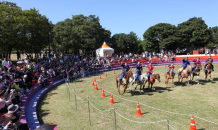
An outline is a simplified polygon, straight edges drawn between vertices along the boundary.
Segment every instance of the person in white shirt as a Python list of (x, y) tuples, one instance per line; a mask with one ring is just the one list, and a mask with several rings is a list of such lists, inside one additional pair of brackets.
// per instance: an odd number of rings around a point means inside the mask
[(8, 61), (7, 63), (6, 58), (4, 58), (3, 62), (2, 60), (2, 65), (5, 69), (8, 64)]
[(51, 68), (48, 70), (49, 73), (51, 79), (53, 76), (53, 69)]
[(29, 64), (29, 61), (27, 57), (26, 56), (24, 62), (27, 64)]
[(13, 95), (13, 91), (14, 92), (13, 90), (9, 95), (8, 94), (9, 98), (6, 102), (4, 99), (7, 93), (4, 92), (6, 91), (1, 91), (0, 94), (0, 113), (3, 113), (8, 112), (7, 107), (4, 105), (8, 105), (10, 102)]
[(12, 62), (10, 58), (8, 61), (8, 64), (12, 65)]

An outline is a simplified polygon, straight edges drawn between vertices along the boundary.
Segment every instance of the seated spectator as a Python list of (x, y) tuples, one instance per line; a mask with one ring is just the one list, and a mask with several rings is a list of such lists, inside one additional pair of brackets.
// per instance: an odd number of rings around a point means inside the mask
[(27, 65), (29, 62), (29, 60), (26, 56), (24, 61)]
[[(14, 83), (15, 81), (14, 86), (14, 87), (20, 95), (21, 96), (26, 96), (27, 92), (26, 92), (25, 88), (23, 88), (22, 84), (21, 84), (19, 79), (15, 79)], [(18, 100), (18, 102), (19, 102), (19, 101)]]
[(84, 67), (82, 67), (80, 73), (81, 73), (81, 77), (84, 77), (85, 76), (85, 72)]
[(17, 116), (21, 117), (24, 111), (18, 111), (19, 107), (20, 106), (12, 104), (8, 106), (8, 111), (5, 117), (4, 125), (6, 126), (10, 121), (12, 119), (13, 115), (19, 115)]
[(11, 97), (12, 99), (13, 93), (14, 91), (9, 94), (8, 95), (8, 99), (6, 102), (5, 97), (7, 95), (6, 91), (5, 91), (1, 89), (0, 92), (0, 113), (4, 113), (8, 112), (7, 106), (11, 101)]
[(41, 74), (38, 80), (38, 83), (42, 85), (42, 87), (43, 87), (47, 88), (45, 84), (45, 81), (43, 80), (45, 80), (43, 76)]
[(136, 63), (136, 58), (134, 56), (132, 59), (132, 63)]
[(10, 121), (9, 121), (7, 125), (6, 123), (6, 126), (2, 129), (4, 130), (8, 130), (6, 129), (13, 130), (29, 130), (28, 126), (26, 125), (28, 124), (23, 124), (19, 125), (21, 116), (17, 115), (18, 114), (13, 114), (13, 116), (12, 116)]

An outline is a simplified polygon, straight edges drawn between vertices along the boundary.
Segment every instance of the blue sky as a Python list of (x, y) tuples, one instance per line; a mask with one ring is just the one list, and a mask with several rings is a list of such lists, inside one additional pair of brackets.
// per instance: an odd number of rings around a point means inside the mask
[(82, 14), (86, 16), (90, 15), (94, 15), (99, 16), (102, 27), (106, 29), (111, 31), (112, 35), (119, 33), (128, 33), (132, 31), (136, 33), (139, 38), (143, 39), (143, 34), (149, 27), (154, 25), (158, 23), (169, 23), (175, 25), (179, 24), (193, 17), (202, 17), (206, 24), (210, 27), (218, 26), (218, 19), (217, 15), (218, 11), (218, 0), (179, 0), (117, 0), (11, 0), (8, 2), (14, 2), (24, 10), (26, 9), (35, 8), (42, 14), (47, 16), (54, 24), (67, 18), (72, 18), (72, 15), (77, 15)]

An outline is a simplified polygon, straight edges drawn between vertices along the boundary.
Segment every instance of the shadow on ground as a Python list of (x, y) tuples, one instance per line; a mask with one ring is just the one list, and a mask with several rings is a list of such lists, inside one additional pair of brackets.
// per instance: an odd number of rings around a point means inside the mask
[[(42, 106), (46, 104), (50, 104), (47, 102), (46, 103), (46, 99), (48, 99), (53, 95), (58, 93), (53, 92), (55, 93), (53, 93), (45, 94), (41, 99), (38, 104), (37, 107), (36, 111), (37, 113), (37, 117), (39, 121), (40, 124), (44, 124), (44, 122), (42, 118), (50, 114), (50, 110), (42, 110)], [(49, 91), (56, 90), (58, 86), (53, 88)]]
[[(137, 88), (135, 92), (133, 91), (127, 91), (127, 93), (131, 93), (132, 96), (145, 95), (147, 95), (152, 96), (153, 94), (153, 92), (164, 93), (162, 92), (166, 92), (169, 91), (167, 92), (172, 91), (174, 90), (170, 89), (172, 87), (153, 87), (152, 89), (148, 88), (150, 89), (146, 88), (144, 88), (144, 90), (141, 90), (141, 95), (140, 92), (140, 86), (138, 89)], [(143, 87), (141, 88), (143, 89)]]

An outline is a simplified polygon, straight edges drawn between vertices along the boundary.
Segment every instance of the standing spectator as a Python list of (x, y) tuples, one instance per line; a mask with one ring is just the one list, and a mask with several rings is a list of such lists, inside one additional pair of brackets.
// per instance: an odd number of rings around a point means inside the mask
[(21, 59), (20, 58), (20, 53), (21, 52), (17, 51), (17, 60)]
[(4, 60), (2, 62), (2, 66), (4, 67), (5, 71), (7, 71), (7, 67), (6, 66), (8, 65), (8, 61), (7, 63), (6, 58), (4, 58)]
[(11, 59), (10, 58), (8, 61), (8, 65), (9, 63), (11, 67), (12, 63)]
[(27, 65), (29, 62), (29, 61), (27, 57), (26, 56), (24, 61)]

